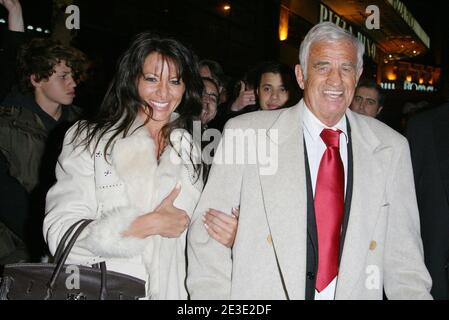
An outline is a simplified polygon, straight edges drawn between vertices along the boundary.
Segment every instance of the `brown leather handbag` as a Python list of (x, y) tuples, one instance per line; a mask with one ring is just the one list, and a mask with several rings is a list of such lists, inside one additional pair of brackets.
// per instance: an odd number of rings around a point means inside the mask
[[(92, 220), (85, 219), (77, 222), (65, 233), (59, 244), (54, 256), (54, 263), (21, 263), (5, 265), (0, 285), (0, 300), (136, 300), (145, 296), (145, 281), (122, 273), (107, 271), (105, 262), (101, 262), (98, 266), (94, 267), (75, 265), (66, 265), (65, 262), (71, 250), (79, 235)], [(75, 228), (76, 230), (65, 248), (66, 241)]]

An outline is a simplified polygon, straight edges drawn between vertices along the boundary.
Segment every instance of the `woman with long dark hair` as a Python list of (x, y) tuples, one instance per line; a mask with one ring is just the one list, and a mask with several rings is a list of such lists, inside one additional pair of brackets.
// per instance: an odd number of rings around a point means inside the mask
[(129, 274), (147, 281), (147, 297), (151, 299), (187, 299), (187, 292), (184, 285), (186, 268), (185, 251), (185, 236), (192, 212), (202, 191), (201, 165), (200, 151), (192, 137), (193, 119), (197, 119), (201, 112), (201, 96), (203, 88), (195, 55), (178, 41), (153, 35), (149, 33), (139, 34), (121, 59), (116, 73), (97, 115), (91, 120), (78, 123), (70, 129), (65, 138), (65, 143), (56, 168), (57, 182), (48, 193), (44, 233), (51, 252), (53, 253), (62, 236), (71, 225), (81, 219), (95, 219), (81, 235), (67, 262), (89, 265), (106, 260), (108, 269)]

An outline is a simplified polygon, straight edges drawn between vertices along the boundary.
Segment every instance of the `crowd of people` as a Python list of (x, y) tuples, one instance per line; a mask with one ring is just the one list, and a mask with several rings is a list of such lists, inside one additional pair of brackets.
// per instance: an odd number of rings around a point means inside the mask
[[(83, 78), (88, 58), (79, 50), (50, 39), (26, 39), (20, 1), (0, 0), (10, 15), (0, 54), (0, 264), (51, 259), (65, 232), (82, 218), (95, 220), (82, 233), (67, 260), (69, 264), (93, 265), (104, 260), (108, 269), (146, 280), (146, 299), (383, 299), (449, 299), (449, 154), (447, 150), (448, 105), (412, 118), (405, 137), (376, 119), (385, 105), (385, 97), (377, 83), (362, 77), (364, 47), (352, 34), (328, 22), (316, 24), (301, 43), (298, 64), (295, 69), (277, 61), (263, 61), (233, 83), (217, 61), (199, 60), (194, 52), (176, 39), (145, 32), (136, 35), (117, 63), (115, 74), (98, 108), (86, 115), (82, 107), (73, 106), (77, 86)], [(204, 141), (197, 141), (195, 131), (199, 125), (201, 135), (211, 129), (222, 133), (212, 153), (214, 163), (206, 163), (203, 157)], [(264, 171), (261, 153), (267, 151), (274, 158), (275, 170)], [(255, 147), (256, 161), (249, 156), (237, 161), (233, 156), (242, 149), (247, 156)], [(238, 134), (244, 134), (248, 141), (235, 139)]]

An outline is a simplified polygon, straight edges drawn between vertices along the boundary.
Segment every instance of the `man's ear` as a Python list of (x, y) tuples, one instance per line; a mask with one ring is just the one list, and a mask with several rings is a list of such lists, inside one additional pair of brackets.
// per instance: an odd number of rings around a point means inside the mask
[(298, 84), (301, 89), (304, 90), (304, 76), (301, 65), (299, 64), (298, 63), (295, 67), (295, 73)]
[(379, 115), (379, 114), (383, 108), (383, 106), (380, 106), (377, 111), (376, 116)]
[(31, 84), (34, 85), (32, 86), (36, 88), (41, 87), (41, 81), (37, 81), (36, 78), (37, 77), (33, 74), (29, 77)]

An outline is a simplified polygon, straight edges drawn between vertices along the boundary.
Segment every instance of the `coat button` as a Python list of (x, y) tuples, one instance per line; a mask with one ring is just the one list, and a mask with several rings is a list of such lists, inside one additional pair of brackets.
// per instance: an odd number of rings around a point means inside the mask
[(267, 241), (271, 246), (272, 244), (272, 239), (271, 235), (268, 235), (267, 240)]
[(377, 245), (377, 242), (373, 240), (370, 242), (369, 250), (370, 249), (372, 251), (376, 249)]

